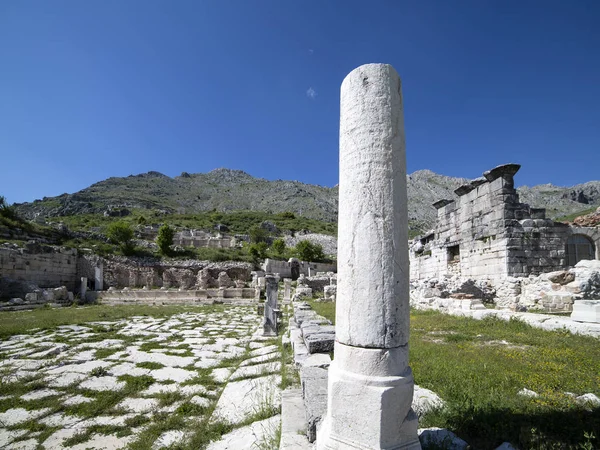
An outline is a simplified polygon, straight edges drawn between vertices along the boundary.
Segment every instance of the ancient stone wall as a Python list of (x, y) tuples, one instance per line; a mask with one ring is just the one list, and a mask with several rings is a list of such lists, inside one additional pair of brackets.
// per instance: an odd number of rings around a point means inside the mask
[(73, 291), (76, 287), (77, 271), (77, 251), (74, 249), (36, 244), (26, 244), (24, 248), (0, 248), (0, 278), (29, 282), (43, 288), (48, 287), (54, 288), (62, 286), (66, 286), (69, 291)]
[(521, 166), (514, 164), (507, 164), (485, 172), (483, 177), (478, 178), (456, 189), (458, 200), (440, 200), (433, 205), (439, 211), (435, 228), (432, 232), (413, 241), (410, 254), (411, 262), (411, 279), (418, 280), (455, 276), (477, 279), (501, 280), (510, 277), (525, 277), (559, 270), (566, 267), (566, 239), (573, 234), (585, 234), (595, 241), (597, 258), (600, 241), (600, 234), (584, 228), (575, 228), (545, 218), (545, 209), (536, 209), (520, 202), (512, 178)]
[[(292, 260), (286, 261), (275, 260), (267, 258), (262, 267), (265, 273), (278, 273), (281, 278), (298, 278), (292, 276)], [(299, 261), (299, 274), (304, 274), (305, 276), (314, 275), (318, 272), (337, 272), (337, 263), (319, 263)]]
[(251, 279), (250, 273), (253, 269), (252, 264), (240, 262), (213, 262), (192, 260), (173, 262), (165, 262), (147, 259), (141, 259), (115, 257), (103, 259), (104, 283), (104, 289), (111, 287), (118, 288), (141, 288), (145, 286), (152, 288), (172, 288), (191, 289), (198, 285), (198, 273), (203, 269), (207, 269), (209, 277), (217, 282), (220, 272), (225, 272), (234, 282), (238, 280), (245, 282)]
[(128, 288), (121, 290), (111, 288), (107, 291), (98, 292), (96, 299), (103, 304), (113, 305), (134, 304), (157, 305), (168, 305), (181, 304), (186, 305), (219, 303), (248, 304), (256, 303), (255, 292), (253, 288), (206, 289), (181, 290), (157, 289), (130, 289)]

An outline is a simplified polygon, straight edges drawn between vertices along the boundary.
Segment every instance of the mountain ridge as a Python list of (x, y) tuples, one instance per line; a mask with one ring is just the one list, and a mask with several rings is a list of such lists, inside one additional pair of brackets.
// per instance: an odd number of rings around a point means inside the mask
[[(217, 168), (205, 173), (191, 173), (185, 172), (173, 177), (154, 171), (123, 177), (111, 177), (93, 184), (75, 193), (43, 198), (32, 202), (14, 204), (20, 215), (28, 219), (85, 214), (103, 213), (113, 208), (135, 208), (160, 210), (169, 213), (190, 213), (214, 210), (226, 212), (242, 210), (261, 211), (277, 213), (289, 211), (299, 215), (328, 222), (337, 221), (338, 199), (338, 186), (328, 187), (287, 180), (270, 180), (255, 177), (240, 169)], [(436, 210), (430, 205), (443, 198), (456, 199), (455, 189), (471, 180), (466, 178), (452, 177), (439, 174), (424, 168), (407, 175), (409, 222), (412, 230), (424, 230), (432, 226), (436, 216)], [(521, 201), (537, 208), (547, 208), (549, 217), (553, 218), (579, 212), (586, 208), (600, 205), (600, 181), (589, 181), (574, 186), (562, 187), (548, 183), (535, 186), (522, 186), (517, 189)]]

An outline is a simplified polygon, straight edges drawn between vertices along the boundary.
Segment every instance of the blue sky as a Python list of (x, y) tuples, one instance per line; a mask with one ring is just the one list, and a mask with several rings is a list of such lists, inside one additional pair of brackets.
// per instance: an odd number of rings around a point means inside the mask
[(0, 0), (0, 191), (11, 203), (74, 192), (111, 176), (124, 176), (155, 170), (170, 176), (228, 167), (269, 179), (286, 179), (331, 186), (338, 182), (339, 87), (345, 75), (360, 64), (383, 61), (394, 66), (403, 80), (408, 172), (426, 169), (452, 176), (475, 177), (495, 165), (514, 161), (523, 165), (516, 184), (572, 185), (600, 178), (600, 3), (596, 0), (559, 1), (465, 0), (411, 1), (185, 0), (71, 0)]

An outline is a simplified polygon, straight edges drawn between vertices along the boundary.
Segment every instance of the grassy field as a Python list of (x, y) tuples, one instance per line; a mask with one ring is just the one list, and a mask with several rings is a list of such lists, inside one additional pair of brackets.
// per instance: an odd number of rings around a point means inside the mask
[[(600, 448), (600, 408), (575, 403), (570, 393), (578, 395), (590, 393), (600, 396), (600, 342), (596, 339), (563, 332), (550, 332), (534, 328), (517, 320), (505, 321), (493, 318), (478, 320), (456, 317), (435, 312), (411, 311), (410, 362), (417, 385), (433, 390), (445, 400), (446, 408), (428, 414), (420, 420), (420, 427), (438, 426), (452, 430), (475, 448), (492, 449), (507, 441), (522, 449)], [(334, 304), (313, 302), (313, 308), (323, 316), (334, 319)], [(523, 387), (537, 392), (540, 397), (533, 398), (516, 395)]]

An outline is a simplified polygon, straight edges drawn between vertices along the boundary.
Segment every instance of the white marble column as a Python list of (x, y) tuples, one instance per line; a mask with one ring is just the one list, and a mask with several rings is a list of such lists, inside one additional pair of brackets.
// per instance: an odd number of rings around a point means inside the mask
[(369, 64), (357, 68), (346, 77), (341, 88), (339, 209), (338, 238), (338, 285), (337, 289), (335, 358), (329, 370), (327, 415), (317, 437), (317, 449), (420, 449), (417, 433), (417, 417), (411, 409), (414, 385), (411, 369), (408, 364), (409, 304), (408, 230), (405, 149), (401, 85), (398, 73), (388, 64)]

